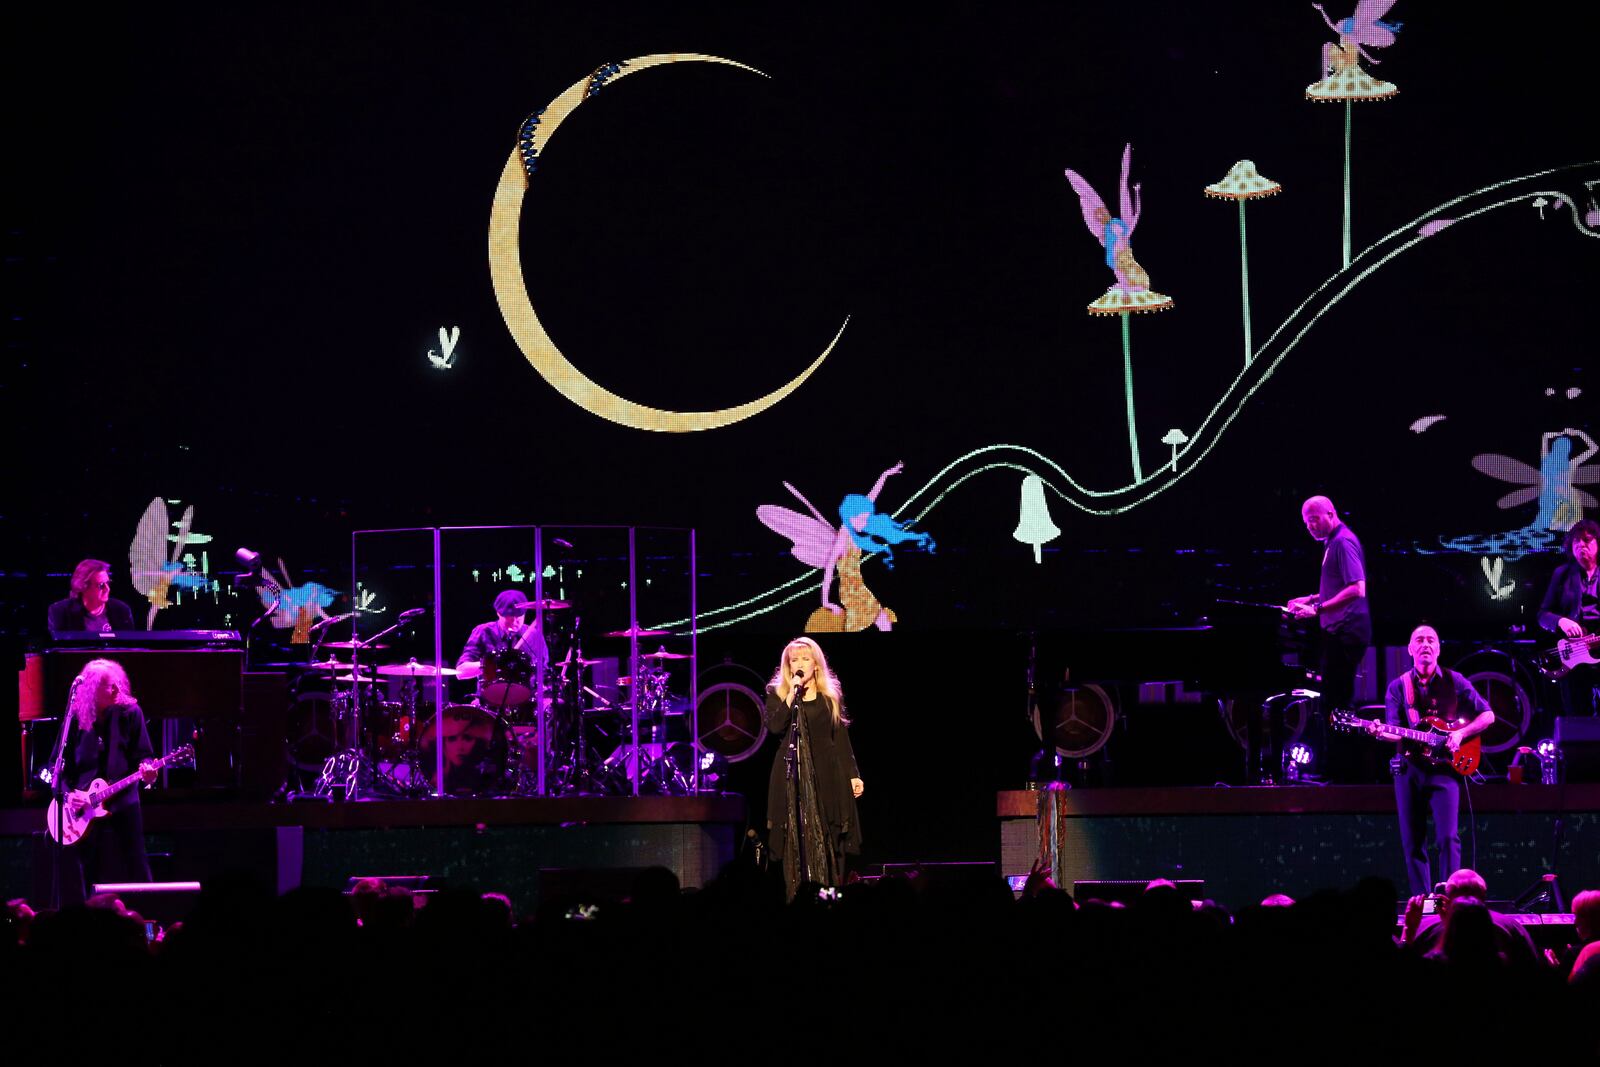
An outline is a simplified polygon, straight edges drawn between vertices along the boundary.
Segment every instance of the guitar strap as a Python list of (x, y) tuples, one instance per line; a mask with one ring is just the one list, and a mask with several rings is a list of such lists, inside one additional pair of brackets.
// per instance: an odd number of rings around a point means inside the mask
[(1416, 697), (1413, 672), (1409, 671), (1403, 676), (1403, 688), (1409, 725), (1414, 728), (1419, 724), (1419, 718), (1416, 708)]

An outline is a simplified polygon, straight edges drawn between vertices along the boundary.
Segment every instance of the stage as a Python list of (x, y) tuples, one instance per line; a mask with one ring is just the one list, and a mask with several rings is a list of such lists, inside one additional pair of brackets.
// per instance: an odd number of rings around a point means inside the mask
[[(1297, 897), (1321, 888), (1348, 888), (1366, 876), (1388, 877), (1402, 894), (1405, 887), (1392, 787), (1387, 785), (1077, 789), (1058, 792), (1057, 882), (1065, 888), (1084, 880), (1204, 879), (1206, 896), (1236, 908), (1281, 891)], [(1556, 869), (1565, 898), (1600, 882), (1600, 784), (1544, 786), (1491, 783), (1464, 791), (1461, 818), (1462, 862), (1483, 874), (1496, 901), (1513, 899), (1547, 872)], [(1027, 873), (1041, 850), (1038, 814), (1049, 793), (1005, 790), (996, 796), (1002, 866), (1007, 875)], [(1552, 865), (1559, 821), (1564, 837)]]
[[(144, 805), (146, 837), (156, 880), (207, 879), (228, 870), (246, 869), (280, 892), (302, 885), (343, 887), (351, 876), (427, 875), (438, 885), (471, 886), (509, 894), (518, 913), (532, 913), (538, 907), (541, 871), (587, 871), (614, 887), (630, 870), (657, 865), (671, 869), (685, 888), (705, 885), (733, 855), (746, 826), (746, 806), (741, 796), (473, 799), (268, 803), (166, 799), (152, 793)], [(34, 857), (43, 851), (43, 807), (0, 809), (0, 883), (6, 898), (46, 899), (34, 872)]]

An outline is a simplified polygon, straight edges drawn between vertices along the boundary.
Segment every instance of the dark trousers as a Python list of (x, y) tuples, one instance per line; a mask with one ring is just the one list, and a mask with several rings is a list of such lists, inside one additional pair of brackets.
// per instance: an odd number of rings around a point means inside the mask
[(144, 840), (141, 805), (134, 803), (94, 821), (83, 838), (62, 850), (60, 899), (63, 907), (86, 901), (91, 886), (97, 883), (150, 881), (152, 877)]
[(1600, 685), (1600, 667), (1584, 665), (1574, 668), (1558, 682), (1562, 713), (1567, 716), (1582, 716), (1597, 714), (1595, 686)]
[(1353, 710), (1356, 675), (1369, 643), (1364, 636), (1325, 631), (1321, 636), (1319, 652), (1319, 670), (1322, 677), (1320, 706), (1323, 713), (1308, 725), (1307, 740), (1319, 754), (1319, 772), (1330, 780), (1344, 782), (1382, 782), (1383, 751), (1364, 737), (1327, 730), (1327, 716), (1332, 710)]
[[(1410, 893), (1414, 895), (1430, 892), (1434, 884), (1460, 868), (1459, 801), (1459, 778), (1452, 770), (1428, 768), (1407, 757), (1394, 780), (1394, 785), (1401, 841)], [(1440, 868), (1437, 879), (1431, 876), (1424, 844), (1427, 819), (1431, 809), (1434, 828), (1434, 838), (1440, 854)]]
[(1349, 633), (1325, 632), (1321, 635), (1319, 667), (1322, 678), (1322, 706), (1325, 711), (1350, 709), (1354, 701), (1354, 689), (1356, 676), (1369, 642), (1365, 637)]

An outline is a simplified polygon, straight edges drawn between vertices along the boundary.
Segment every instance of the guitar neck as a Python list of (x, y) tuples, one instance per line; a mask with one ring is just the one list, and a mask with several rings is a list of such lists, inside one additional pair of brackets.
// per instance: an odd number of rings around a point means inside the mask
[(1440, 738), (1445, 735), (1445, 731), (1433, 729), (1420, 729), (1400, 727), (1389, 728), (1403, 738), (1414, 741), (1428, 743), (1436, 742)]
[[(143, 766), (125, 777), (91, 794), (90, 801), (93, 805), (98, 806), (122, 791), (140, 779), (143, 773)], [(166, 767), (173, 757), (169, 755), (160, 759), (151, 761), (149, 765), (156, 771)]]
[(1385, 732), (1394, 734), (1404, 739), (1422, 743), (1432, 744), (1437, 742), (1445, 733), (1434, 729), (1419, 729), (1390, 725), (1382, 721), (1374, 719), (1372, 720), (1356, 720), (1362, 723), (1370, 723), (1380, 728)]

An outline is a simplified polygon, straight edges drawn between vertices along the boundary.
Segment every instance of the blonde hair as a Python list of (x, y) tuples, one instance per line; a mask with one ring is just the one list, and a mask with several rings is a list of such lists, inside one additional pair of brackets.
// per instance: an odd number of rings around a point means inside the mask
[(122, 703), (136, 703), (126, 672), (121, 665), (113, 660), (101, 658), (88, 661), (80, 672), (76, 679), (77, 684), (71, 695), (69, 711), (81, 730), (87, 731), (94, 727), (97, 716), (97, 699), (100, 693), (114, 686)]
[(844, 715), (842, 689), (835, 674), (828, 667), (826, 657), (818, 644), (810, 637), (799, 637), (788, 643), (782, 651), (779, 664), (770, 684), (780, 699), (787, 703), (792, 691), (792, 673), (789, 667), (789, 660), (793, 651), (804, 648), (810, 652), (815, 665), (815, 673), (812, 688), (827, 701), (834, 727), (849, 725), (850, 720)]

